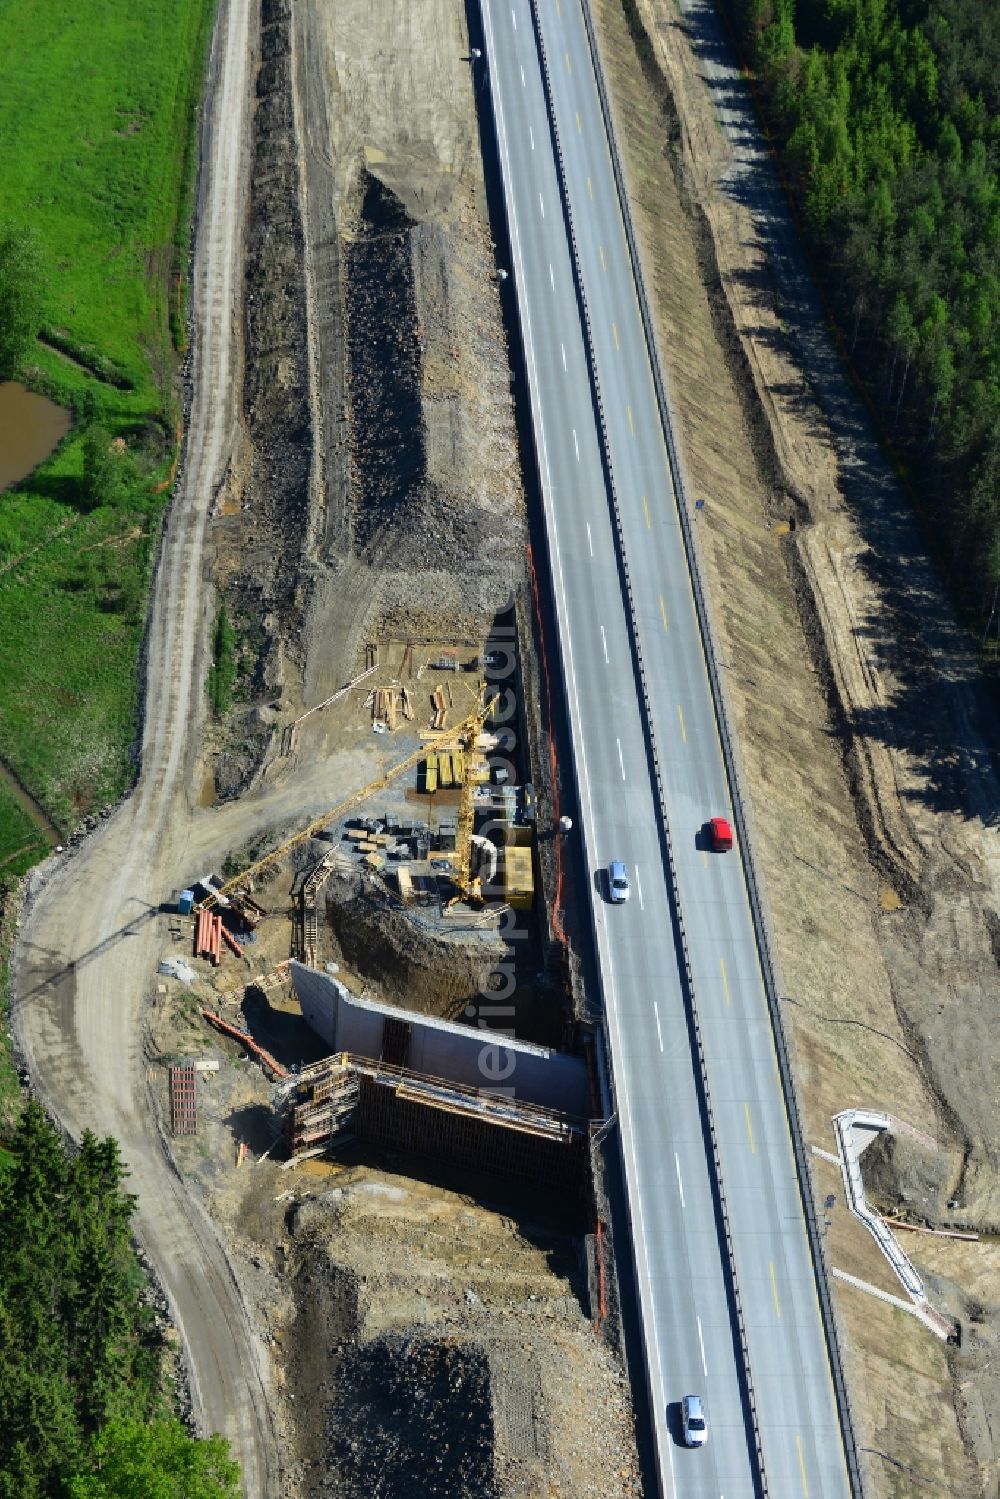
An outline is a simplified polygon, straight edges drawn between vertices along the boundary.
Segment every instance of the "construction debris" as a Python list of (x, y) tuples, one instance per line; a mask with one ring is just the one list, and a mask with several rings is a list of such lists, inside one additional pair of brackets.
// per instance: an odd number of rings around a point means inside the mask
[(178, 957), (172, 957), (162, 960), (158, 965), (158, 973), (176, 979), (184, 984), (189, 985), (195, 983), (196, 973), (187, 962)]

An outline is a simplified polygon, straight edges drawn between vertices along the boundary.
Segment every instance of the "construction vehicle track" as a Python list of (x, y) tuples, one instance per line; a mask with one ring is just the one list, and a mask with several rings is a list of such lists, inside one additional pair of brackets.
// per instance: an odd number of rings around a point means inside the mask
[(183, 861), (193, 749), (202, 713), (207, 603), (203, 585), (205, 522), (231, 453), (234, 431), (233, 392), (239, 371), (238, 305), (255, 9), (241, 0), (220, 0), (212, 53), (204, 128), (192, 301), (194, 335), (189, 415), (183, 468), (161, 546), (147, 638), (141, 771), (135, 792), (75, 853), (47, 866), (34, 878), (13, 959), (12, 984), (14, 1039), (39, 1097), (74, 1138), (87, 1129), (118, 1136), (138, 1201), (136, 1231), (166, 1293), (184, 1348), (194, 1421), (202, 1430), (226, 1433), (240, 1462), (248, 1499), (272, 1499), (280, 1490), (270, 1402), (268, 1363), (225, 1249), (203, 1209), (171, 1166), (148, 1103), (141, 1008), (157, 958), (156, 924), (148, 919), (168, 893), (171, 870)]

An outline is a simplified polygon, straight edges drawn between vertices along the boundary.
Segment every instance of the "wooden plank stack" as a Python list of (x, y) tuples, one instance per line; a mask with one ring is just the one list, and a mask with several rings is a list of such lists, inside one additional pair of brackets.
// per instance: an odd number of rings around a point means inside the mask
[(431, 696), (432, 710), (431, 728), (437, 730), (443, 729), (447, 726), (448, 710), (448, 701), (444, 689), (438, 687)]
[(366, 700), (366, 705), (371, 707), (373, 721), (381, 721), (391, 731), (396, 729), (399, 715), (407, 720), (413, 720), (414, 712), (410, 695), (407, 689), (397, 684), (373, 689)]

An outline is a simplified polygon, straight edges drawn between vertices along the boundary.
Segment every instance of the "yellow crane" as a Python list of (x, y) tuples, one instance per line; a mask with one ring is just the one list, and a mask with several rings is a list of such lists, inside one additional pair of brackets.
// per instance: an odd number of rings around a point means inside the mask
[(482, 901), (481, 880), (471, 876), (472, 842), (475, 820), (475, 785), (474, 768), (477, 761), (476, 745), (492, 706), (482, 701), (474, 717), (475, 729), (469, 742), (469, 751), (465, 757), (464, 771), (456, 823), (456, 840), (452, 879), (457, 893), (449, 903), (447, 909), (462, 901), (478, 904)]
[[(219, 895), (229, 896), (272, 865), (281, 861), (291, 850), (343, 816), (353, 806), (382, 790), (402, 774), (418, 765), (429, 754), (465, 742), (473, 744), (481, 731), (488, 710), (483, 708), (481, 689), (475, 710), (452, 729), (435, 736), (432, 742), (415, 750), (363, 787), (350, 795), (300, 831), (229, 880), (198, 904), (198, 909), (208, 909), (216, 903)], [(465, 838), (466, 854), (466, 881), (468, 880), (469, 836)], [(470, 800), (469, 835), (472, 829), (472, 808)], [(460, 806), (459, 825), (462, 821)]]

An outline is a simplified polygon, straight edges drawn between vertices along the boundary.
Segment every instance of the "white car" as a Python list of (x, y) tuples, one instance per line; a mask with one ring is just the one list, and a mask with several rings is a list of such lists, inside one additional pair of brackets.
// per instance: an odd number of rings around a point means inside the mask
[(608, 873), (610, 899), (612, 903), (624, 903), (629, 899), (630, 889), (625, 866), (623, 862), (616, 860), (610, 863)]
[(708, 1438), (707, 1423), (701, 1398), (693, 1394), (684, 1397), (681, 1403), (681, 1409), (684, 1444), (690, 1447), (699, 1447), (705, 1444)]

